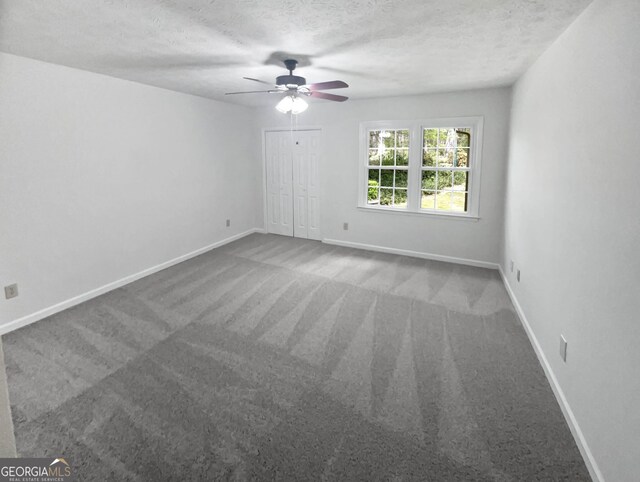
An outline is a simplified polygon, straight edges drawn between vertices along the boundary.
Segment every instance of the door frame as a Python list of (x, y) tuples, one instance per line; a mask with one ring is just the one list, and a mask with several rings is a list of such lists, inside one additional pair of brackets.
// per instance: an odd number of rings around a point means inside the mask
[[(266, 149), (266, 137), (268, 132), (291, 132), (291, 129), (286, 127), (268, 128), (263, 127), (261, 131), (262, 149), (261, 147), (262, 157), (262, 187), (263, 209), (263, 229), (265, 233), (268, 233), (267, 182)], [(304, 131), (318, 131), (320, 136), (321, 148), (319, 155), (319, 160), (318, 173), (320, 188), (320, 193), (319, 197), (320, 203), (320, 237), (322, 238), (323, 227), (322, 218), (322, 196), (323, 179), (322, 162), (324, 158), (325, 142), (325, 134), (322, 126), (307, 125), (297, 127), (293, 132)]]

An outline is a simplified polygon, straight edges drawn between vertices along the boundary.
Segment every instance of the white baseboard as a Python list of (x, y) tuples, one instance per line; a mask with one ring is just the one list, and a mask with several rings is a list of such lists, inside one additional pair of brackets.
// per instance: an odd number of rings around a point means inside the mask
[(599, 482), (605, 481), (582, 432), (571, 408), (539, 342), (529, 323), (527, 318), (518, 301), (500, 264), (498, 269), (506, 289), (514, 306), (527, 335), (541, 364), (573, 436), (584, 460), (588, 470), (593, 480)]
[(9, 322), (0, 326), (0, 336), (8, 333), (91, 299), (167, 268), (216, 248), (234, 241), (254, 233), (260, 233), (265, 231), (257, 228), (240, 233), (191, 252), (115, 281), (107, 284), (28, 315)]
[(327, 244), (379, 252), (420, 258), (472, 266), (493, 269), (498, 269), (499, 265), (496, 263), (448, 256), (422, 252), (366, 244), (332, 239), (323, 239), (322, 242)]

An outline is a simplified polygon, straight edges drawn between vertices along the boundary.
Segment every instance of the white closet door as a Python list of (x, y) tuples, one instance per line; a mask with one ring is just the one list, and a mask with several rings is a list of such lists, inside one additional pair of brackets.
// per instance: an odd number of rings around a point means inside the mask
[(268, 232), (304, 238), (321, 240), (320, 225), (319, 173), (320, 143), (320, 131), (298, 131), (293, 133), (287, 132), (266, 132), (267, 200)]
[(320, 225), (320, 193), (319, 162), (321, 151), (321, 135), (320, 131), (307, 131), (301, 133), (299, 144), (296, 146), (300, 152), (301, 164), (304, 164), (306, 173), (306, 209), (305, 216), (306, 232), (308, 239), (321, 240)]
[(293, 141), (293, 173), (294, 177), (293, 188), (294, 207), (293, 211), (294, 225), (294, 237), (304, 238), (308, 238), (308, 208), (307, 195), (308, 173), (307, 138), (306, 132), (296, 132)]
[(291, 138), (288, 132), (267, 132), (265, 145), (266, 155), (267, 199), (267, 230), (271, 233), (293, 236), (293, 196), (292, 179)]

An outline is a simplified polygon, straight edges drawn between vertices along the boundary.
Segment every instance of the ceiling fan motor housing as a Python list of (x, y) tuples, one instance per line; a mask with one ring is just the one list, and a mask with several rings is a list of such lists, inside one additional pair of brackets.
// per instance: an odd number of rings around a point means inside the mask
[(292, 75), (284, 75), (276, 77), (276, 85), (280, 86), (284, 85), (285, 86), (301, 86), (306, 84), (306, 79), (303, 77)]
[(293, 59), (285, 59), (284, 62), (285, 66), (289, 71), (289, 75), (283, 75), (276, 78), (276, 86), (298, 87), (306, 84), (306, 79), (302, 77), (293, 75), (293, 71), (296, 67), (298, 62)]

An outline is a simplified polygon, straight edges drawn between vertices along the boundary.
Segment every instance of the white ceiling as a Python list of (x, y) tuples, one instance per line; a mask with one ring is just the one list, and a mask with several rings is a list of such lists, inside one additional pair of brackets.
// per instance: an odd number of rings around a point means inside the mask
[(185, 0), (0, 0), (0, 51), (43, 60), (179, 91), (231, 102), (256, 105), (269, 96), (254, 95), (224, 96), (224, 92), (268, 88), (241, 78), (246, 75), (276, 82), (274, 77), (287, 73), (278, 62), (291, 55), (301, 62), (296, 73), (313, 82), (341, 79), (350, 84), (350, 89), (332, 92), (356, 98), (363, 98), (458, 90), (511, 84), (568, 26), (592, 0)]

